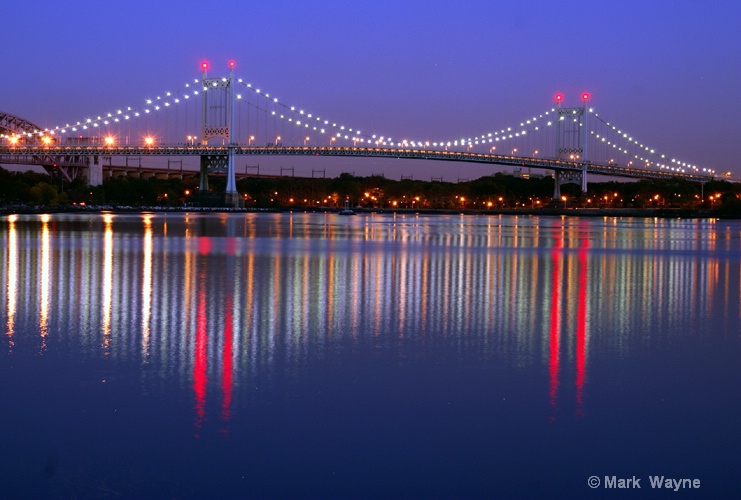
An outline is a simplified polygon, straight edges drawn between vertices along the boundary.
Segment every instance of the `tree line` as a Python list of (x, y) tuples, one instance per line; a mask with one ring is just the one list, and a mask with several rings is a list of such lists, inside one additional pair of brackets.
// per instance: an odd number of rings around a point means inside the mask
[[(346, 201), (353, 207), (385, 209), (496, 209), (537, 208), (547, 206), (597, 208), (675, 208), (708, 209), (729, 215), (741, 215), (741, 184), (715, 179), (704, 184), (678, 179), (590, 182), (587, 193), (582, 193), (578, 184), (561, 185), (562, 198), (553, 200), (554, 179), (549, 176), (526, 178), (499, 173), (464, 182), (425, 181), (408, 179), (394, 180), (379, 176), (360, 176), (344, 173), (335, 178), (267, 177), (246, 177), (236, 183), (247, 207), (285, 209), (342, 207)], [(179, 207), (197, 204), (199, 180), (196, 174), (180, 179), (168, 179), (121, 177), (106, 179), (101, 186), (88, 186), (81, 178), (68, 182), (62, 176), (35, 172), (13, 172), (0, 167), (0, 204), (7, 209), (17, 206), (44, 207), (88, 206)], [(211, 177), (210, 182), (211, 192), (224, 192), (224, 177)]]

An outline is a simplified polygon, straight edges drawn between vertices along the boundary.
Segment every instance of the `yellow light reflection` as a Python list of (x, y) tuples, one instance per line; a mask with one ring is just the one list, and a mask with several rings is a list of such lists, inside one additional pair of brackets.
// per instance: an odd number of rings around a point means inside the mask
[(114, 215), (110, 214), (103, 215), (104, 223), (104, 251), (102, 281), (102, 298), (103, 320), (102, 324), (103, 342), (103, 349), (106, 356), (110, 355), (111, 331), (111, 316), (113, 281), (113, 235), (112, 224)]
[(142, 355), (144, 359), (148, 358), (150, 347), (150, 327), (152, 296), (152, 268), (153, 246), (152, 215), (145, 215), (143, 220), (144, 224), (143, 259), (142, 292)]
[(50, 243), (49, 224), (50, 216), (44, 213), (41, 217), (42, 225), (40, 267), (40, 301), (39, 324), (39, 332), (41, 339), (40, 351), (43, 352), (47, 349), (48, 324), (49, 306), (50, 282)]
[(14, 345), (15, 318), (17, 298), (16, 294), (18, 275), (18, 251), (17, 232), (15, 224), (17, 217), (15, 214), (8, 217), (9, 226), (8, 241), (7, 287), (7, 307), (6, 334), (8, 338), (9, 350), (11, 352)]

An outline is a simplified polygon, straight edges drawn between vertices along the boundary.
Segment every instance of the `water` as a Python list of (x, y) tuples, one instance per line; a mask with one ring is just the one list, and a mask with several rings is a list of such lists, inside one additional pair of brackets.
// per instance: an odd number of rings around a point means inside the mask
[[(640, 478), (641, 494), (654, 496), (648, 477), (699, 479), (701, 488), (683, 492), (696, 497), (733, 497), (741, 486), (737, 472), (741, 466), (741, 331), (741, 224), (736, 221), (469, 216), (286, 214), (152, 214), (18, 215), (0, 219), (1, 257), (0, 324), (4, 330), (0, 368), (0, 444), (0, 489), (2, 496), (22, 497), (479, 498), (598, 498), (606, 495), (605, 478)], [(587, 486), (590, 475), (601, 480), (597, 490)]]

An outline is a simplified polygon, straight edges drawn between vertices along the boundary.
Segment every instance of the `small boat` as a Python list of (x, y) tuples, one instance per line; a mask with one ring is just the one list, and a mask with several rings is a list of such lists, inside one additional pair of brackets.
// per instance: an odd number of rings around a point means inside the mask
[(356, 215), (356, 213), (350, 208), (349, 199), (346, 199), (344, 203), (344, 207), (343, 208), (339, 213), (339, 215), (345, 215), (347, 216), (352, 215)]

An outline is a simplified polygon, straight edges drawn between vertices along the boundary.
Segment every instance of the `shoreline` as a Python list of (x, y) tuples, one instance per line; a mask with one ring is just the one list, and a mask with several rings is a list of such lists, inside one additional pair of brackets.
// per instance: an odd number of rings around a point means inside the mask
[[(515, 209), (410, 209), (400, 208), (390, 209), (368, 208), (352, 208), (356, 214), (367, 214), (371, 213), (386, 214), (392, 213), (405, 215), (412, 214), (437, 215), (509, 215), (542, 216), (595, 217), (625, 217), (652, 218), (741, 219), (741, 214), (733, 215), (719, 213), (708, 209), (662, 208), (641, 209), (637, 208), (566, 208), (545, 207), (536, 209), (519, 208)], [(314, 209), (310, 207), (302, 208), (230, 208), (150, 206), (146, 207), (120, 206), (93, 206), (84, 208), (74, 207), (0, 207), (0, 215), (5, 216), (16, 214), (91, 213), (111, 212), (116, 213), (277, 213), (289, 212), (322, 213), (339, 213), (342, 208), (330, 208)]]

